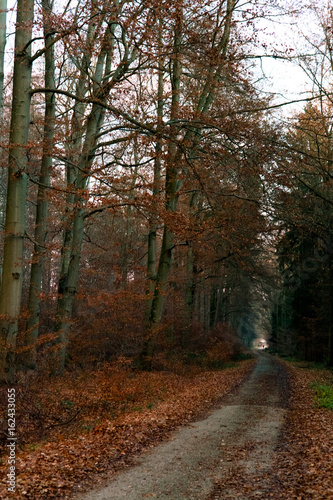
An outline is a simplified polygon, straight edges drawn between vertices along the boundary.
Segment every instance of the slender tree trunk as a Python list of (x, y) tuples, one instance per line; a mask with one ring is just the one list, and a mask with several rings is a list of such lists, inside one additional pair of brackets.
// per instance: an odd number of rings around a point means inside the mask
[[(150, 326), (158, 325), (161, 321), (169, 274), (171, 266), (172, 252), (174, 236), (167, 223), (164, 223), (163, 237), (156, 280), (155, 293), (149, 318)], [(182, 153), (178, 151), (176, 145), (177, 127), (172, 126), (171, 135), (171, 139), (168, 146), (168, 156), (166, 164), (165, 187), (165, 208), (167, 215), (175, 213), (177, 206), (179, 185), (178, 180), (179, 164), (182, 157)], [(182, 32), (182, 13), (180, 6), (175, 32), (173, 64), (173, 69), (171, 77), (172, 93), (171, 115), (170, 116), (171, 120), (176, 120), (179, 114), (180, 92), (181, 77), (182, 71), (181, 54)]]
[(128, 282), (129, 264), (129, 255), (131, 244), (131, 237), (133, 230), (133, 221), (132, 212), (133, 208), (130, 203), (134, 201), (135, 195), (135, 187), (137, 179), (138, 173), (139, 158), (138, 151), (138, 146), (137, 137), (135, 136), (133, 140), (133, 147), (134, 165), (135, 165), (131, 182), (130, 193), (129, 191), (128, 200), (129, 204), (127, 205), (125, 209), (126, 227), (124, 237), (124, 241), (121, 247), (121, 264), (122, 288), (127, 289)]
[(329, 367), (333, 367), (333, 320), (332, 316), (333, 308), (333, 267), (332, 256), (330, 256), (329, 261), (329, 299), (330, 305), (329, 303), (328, 318), (328, 356), (327, 363)]
[[(158, 137), (155, 150), (154, 172), (152, 196), (152, 205), (151, 210), (152, 214), (149, 222), (148, 243), (147, 272), (147, 294), (146, 313), (147, 323), (149, 320), (150, 314), (152, 306), (156, 280), (156, 263), (157, 241), (157, 237), (159, 201), (161, 178), (162, 152), (163, 146), (162, 138)], [(159, 46), (158, 63), (158, 82), (157, 105), (157, 128), (159, 129), (162, 125), (163, 120), (164, 98), (164, 63), (162, 35), (162, 20), (160, 15), (159, 24), (159, 38), (158, 42)]]
[[(328, 348), (327, 364), (329, 367), (333, 367), (333, 256), (329, 254), (329, 281), (328, 285), (329, 291), (329, 297), (328, 318), (328, 335), (327, 350)], [(327, 153), (328, 161), (327, 170), (330, 175), (325, 180), (326, 182), (330, 182), (330, 176), (332, 175), (333, 167), (333, 127), (331, 124), (327, 130), (328, 144), (328, 149)], [(327, 208), (327, 212), (330, 214), (329, 235), (330, 239), (332, 234), (332, 208), (330, 204)]]
[(76, 166), (79, 162), (84, 126), (84, 118), (85, 104), (80, 101), (84, 96), (87, 91), (88, 85), (88, 78), (90, 63), (90, 50), (93, 44), (95, 35), (95, 28), (93, 23), (90, 23), (87, 34), (86, 46), (80, 61), (79, 67), (81, 68), (79, 77), (76, 85), (75, 94), (79, 100), (75, 102), (69, 133), (70, 141), (68, 146), (66, 166), (66, 183), (68, 191), (66, 195), (66, 200), (64, 220), (63, 240), (61, 252), (61, 258), (59, 279), (58, 286), (58, 296), (62, 297), (64, 290), (64, 285), (69, 267), (73, 234), (74, 206), (74, 192), (77, 175), (77, 171)]
[[(181, 344), (184, 348), (187, 346), (189, 339), (190, 329), (193, 318), (194, 309), (195, 303), (195, 292), (196, 288), (195, 273), (195, 261), (193, 248), (193, 244), (190, 240), (188, 243), (186, 261), (186, 273), (185, 296), (185, 304), (184, 319)], [(190, 195), (189, 208), (190, 217), (193, 212), (193, 208), (197, 205), (198, 201), (198, 194), (199, 193), (195, 192)]]
[[(150, 369), (152, 356), (154, 348), (154, 339), (155, 333), (159, 326), (162, 316), (172, 258), (172, 251), (174, 243), (174, 237), (166, 222), (164, 226), (163, 239), (155, 285), (154, 295), (149, 316), (148, 334), (140, 356), (140, 365), (146, 369)], [(214, 46), (215, 51), (221, 58), (221, 62), (216, 69), (214, 60), (202, 91), (196, 108), (198, 113), (207, 114), (215, 97), (215, 87), (220, 78), (229, 45), (232, 17), (237, 0), (227, 0), (224, 30), (220, 41), (216, 47)], [(177, 205), (179, 184), (178, 175), (183, 153), (176, 145), (177, 130), (176, 126), (171, 126), (171, 138), (169, 142), (168, 157), (166, 164), (166, 180), (165, 189), (167, 217), (176, 210)], [(170, 121), (177, 119), (179, 112), (180, 83), (182, 70), (181, 63), (182, 23), (182, 7), (179, 6), (179, 18), (176, 24), (171, 80), (172, 98)], [(196, 148), (196, 140), (192, 131), (188, 131), (183, 140), (184, 145), (193, 142), (193, 148)]]
[[(77, 193), (74, 200), (74, 207), (72, 242), (68, 268), (66, 274), (62, 276), (61, 289), (57, 305), (57, 321), (55, 329), (57, 333), (56, 348), (52, 369), (54, 373), (61, 373), (65, 366), (69, 333), (71, 322), (74, 297), (77, 290), (77, 284), (79, 276), (79, 269), (84, 233), (85, 209), (86, 199), (81, 195), (86, 190), (90, 175), (95, 153), (95, 148), (100, 130), (103, 124), (105, 113), (104, 107), (99, 104), (94, 104), (87, 120), (86, 132), (81, 154), (78, 163), (76, 183)], [(106, 76), (110, 75), (112, 51), (110, 49), (110, 40), (113, 44), (115, 25), (111, 24), (106, 34), (104, 46), (100, 52), (96, 66), (93, 89), (102, 104), (107, 100), (108, 93), (99, 94), (100, 83), (106, 80)], [(133, 52), (129, 58), (119, 64), (117, 76), (113, 75), (113, 79), (121, 78), (137, 54)]]
[[(3, 118), (4, 114), (3, 105), (4, 77), (4, 63), (5, 57), (6, 35), (7, 0), (0, 0), (0, 121), (1, 125), (0, 136), (0, 143), (3, 143)], [(3, 228), (5, 221), (6, 178), (5, 180), (6, 175), (2, 159), (4, 161), (5, 152), (0, 145), (0, 159), (1, 163), (0, 168), (0, 216), (0, 227)], [(0, 287), (1, 289), (2, 273), (2, 262), (0, 265)]]
[(31, 49), (30, 45), (32, 28), (34, 4), (33, 0), (18, 0), (17, 9), (17, 19), (15, 39), (15, 51), (13, 85), (13, 96), (10, 132), (8, 184), (5, 231), (3, 275), (0, 303), (0, 313), (1, 317), (0, 326), (0, 381), (13, 380), (15, 369), (15, 349), (21, 303), (23, 276), (23, 246), (25, 234), (25, 212), (27, 181), (26, 169), (27, 161), (26, 145), (27, 146), (30, 119)]
[(211, 306), (210, 299), (210, 287), (206, 285), (205, 287), (204, 304), (204, 325), (205, 337), (206, 339), (210, 330), (210, 304)]
[(216, 325), (216, 318), (218, 303), (218, 287), (215, 283), (212, 287), (210, 295), (210, 302), (209, 321), (209, 325), (210, 329), (214, 328)]
[(184, 319), (181, 342), (183, 349), (187, 347), (190, 337), (190, 333), (191, 325), (193, 321), (193, 317), (195, 301), (195, 292), (196, 288), (195, 277), (195, 264), (193, 248), (191, 240), (188, 244), (188, 247), (186, 259), (186, 271), (187, 277), (185, 287), (185, 304)]
[(0, 121), (2, 121), (3, 113), (3, 96), (4, 74), (4, 60), (5, 56), (6, 36), (6, 28), (7, 6), (7, 0), (0, 0)]
[(61, 277), (62, 281), (59, 287), (60, 291), (57, 306), (57, 320), (55, 330), (57, 334), (55, 355), (53, 361), (52, 371), (55, 373), (60, 373), (64, 370), (67, 351), (68, 340), (68, 336), (71, 324), (73, 303), (74, 297), (77, 289), (77, 285), (79, 274), (79, 268), (84, 234), (85, 206), (86, 201), (82, 196), (82, 192), (86, 189), (93, 157), (92, 152), (94, 148), (97, 134), (99, 129), (100, 119), (102, 108), (98, 105), (94, 105), (88, 120), (86, 135), (81, 156), (79, 162), (76, 183), (76, 187), (79, 193), (75, 196), (74, 205), (75, 203), (71, 248), (67, 272)]
[(85, 128), (83, 122), (84, 118), (85, 105), (80, 101), (88, 90), (88, 77), (90, 65), (90, 51), (95, 39), (95, 27), (92, 21), (88, 28), (86, 43), (86, 47), (81, 58), (79, 65), (81, 69), (75, 92), (79, 100), (75, 103), (70, 128), (70, 140), (67, 157), (66, 168), (66, 177), (67, 189), (63, 239), (58, 287), (58, 294), (55, 329), (54, 351), (51, 357), (52, 373), (61, 373), (64, 367), (67, 349), (68, 336), (72, 314), (72, 305), (78, 277), (78, 269), (82, 242), (80, 242), (81, 234), (83, 240), (84, 218), (84, 210), (81, 197), (75, 194), (75, 189), (79, 190), (81, 185), (83, 190), (88, 179), (83, 176), (86, 166), (82, 163), (83, 155), (82, 137), (85, 129), (86, 135), (84, 144), (87, 148), (88, 127), (93, 121), (88, 119)]
[[(37, 207), (35, 229), (33, 261), (32, 261), (29, 292), (28, 305), (29, 316), (26, 329), (25, 345), (28, 349), (22, 357), (22, 362), (25, 367), (33, 369), (36, 368), (36, 347), (39, 328), (40, 298), (43, 267), (46, 250), (45, 246), (47, 230), (48, 205), (48, 200), (47, 196), (50, 183), (50, 172), (52, 165), (52, 153), (55, 122), (55, 95), (50, 93), (45, 93), (45, 114), (44, 123), (43, 154), (39, 182), (37, 201)], [(48, 26), (48, 17), (52, 10), (52, 2), (49, 0), (43, 0), (45, 47), (49, 47), (45, 54), (45, 88), (54, 88), (55, 84), (55, 68), (53, 40), (52, 32)]]
[[(149, 314), (148, 329), (148, 333), (140, 355), (140, 366), (144, 369), (151, 369), (151, 364), (154, 347), (154, 339), (156, 331), (161, 321), (172, 257), (173, 239), (173, 234), (166, 222), (164, 226), (162, 244), (154, 289), (154, 294)], [(177, 151), (176, 141), (177, 127), (171, 126), (171, 139), (168, 146), (168, 158), (166, 164), (165, 193), (165, 208), (167, 216), (171, 213), (175, 212), (177, 206), (178, 192), (177, 194), (179, 163), (181, 160), (182, 154)], [(181, 58), (182, 26), (182, 7), (179, 7), (179, 11), (175, 29), (174, 42), (174, 48), (171, 81), (172, 91), (171, 116), (171, 120), (178, 118), (180, 97), (180, 85), (182, 69)]]

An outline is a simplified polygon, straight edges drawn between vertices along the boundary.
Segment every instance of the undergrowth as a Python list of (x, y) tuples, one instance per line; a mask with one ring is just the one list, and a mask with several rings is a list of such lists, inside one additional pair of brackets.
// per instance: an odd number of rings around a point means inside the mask
[(310, 384), (311, 388), (315, 389), (316, 393), (315, 402), (316, 406), (320, 408), (326, 408), (332, 410), (333, 410), (333, 384), (327, 385), (315, 382)]

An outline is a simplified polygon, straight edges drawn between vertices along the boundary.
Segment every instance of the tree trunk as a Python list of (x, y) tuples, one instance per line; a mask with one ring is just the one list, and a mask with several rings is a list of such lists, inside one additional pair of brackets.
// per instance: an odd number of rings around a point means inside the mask
[(188, 242), (188, 247), (186, 259), (186, 270), (187, 278), (185, 286), (185, 304), (184, 319), (181, 342), (183, 348), (186, 348), (189, 342), (191, 325), (193, 320), (193, 316), (195, 300), (195, 291), (196, 287), (195, 278), (195, 264), (193, 248), (192, 242)]
[(31, 39), (34, 4), (33, 0), (18, 0), (16, 32), (15, 37), (15, 51), (13, 85), (13, 95), (10, 132), (8, 179), (4, 251), (3, 276), (0, 303), (0, 340), (1, 344), (0, 367), (0, 381), (13, 380), (15, 369), (15, 351), (21, 302), (23, 275), (23, 249), (25, 233), (25, 212), (27, 181), (26, 169), (27, 163), (27, 145), (30, 119), (31, 51)]
[(133, 221), (132, 212), (133, 208), (130, 203), (134, 201), (135, 197), (135, 191), (134, 191), (137, 180), (138, 172), (139, 159), (138, 152), (138, 145), (137, 138), (136, 135), (133, 139), (133, 144), (134, 168), (130, 191), (128, 197), (128, 204), (125, 208), (126, 227), (124, 236), (124, 240), (121, 249), (121, 283), (122, 289), (126, 290), (128, 286), (128, 282), (129, 266), (130, 263), (129, 256), (131, 245), (131, 241), (133, 229)]
[[(187, 346), (189, 340), (189, 336), (191, 324), (193, 320), (194, 307), (195, 303), (195, 292), (196, 288), (195, 273), (195, 261), (193, 248), (193, 244), (190, 240), (188, 243), (186, 261), (186, 273), (185, 296), (185, 304), (184, 319), (181, 343), (184, 348)], [(198, 201), (198, 194), (199, 193), (195, 192), (190, 195), (189, 205), (189, 209), (190, 217), (193, 212), (193, 208), (197, 205)]]
[[(151, 364), (154, 347), (154, 339), (156, 331), (161, 321), (172, 257), (173, 239), (173, 234), (170, 230), (166, 222), (164, 227), (162, 244), (158, 268), (154, 288), (154, 294), (149, 314), (147, 338), (144, 343), (139, 362), (142, 369), (151, 369)], [(177, 194), (178, 185), (177, 180), (180, 162), (183, 154), (177, 150), (176, 142), (177, 128), (171, 125), (171, 139), (168, 146), (168, 157), (166, 165), (165, 196), (165, 209), (167, 214), (175, 213), (177, 205), (178, 193)], [(180, 83), (182, 70), (181, 59), (182, 25), (182, 12), (179, 12), (179, 16), (176, 23), (174, 39), (174, 48), (171, 80), (172, 92), (171, 115), (171, 120), (177, 119), (179, 111), (180, 93)]]
[(64, 225), (61, 255), (60, 272), (58, 286), (58, 297), (62, 297), (64, 290), (64, 285), (69, 267), (73, 234), (74, 206), (74, 201), (75, 197), (74, 192), (77, 175), (77, 170), (75, 166), (79, 161), (82, 144), (82, 139), (84, 131), (84, 118), (85, 104), (79, 100), (85, 96), (88, 87), (87, 82), (90, 64), (90, 55), (95, 33), (94, 23), (92, 21), (88, 28), (85, 49), (79, 62), (80, 74), (76, 86), (75, 91), (78, 101), (75, 102), (70, 127), (68, 134), (70, 139), (68, 148), (66, 165), (66, 183), (68, 191), (66, 195), (65, 215), (63, 219)]
[[(163, 144), (161, 137), (158, 137), (155, 149), (154, 174), (152, 196), (152, 205), (151, 210), (152, 214), (149, 221), (148, 244), (147, 271), (147, 293), (146, 314), (147, 322), (149, 321), (150, 313), (152, 306), (156, 280), (156, 264), (158, 215), (158, 208), (159, 202), (158, 198), (160, 194), (162, 155)], [(158, 60), (158, 81), (157, 104), (157, 129), (161, 128), (163, 120), (164, 98), (164, 84), (163, 80), (164, 72), (164, 62), (162, 36), (162, 20), (160, 15), (159, 22), (159, 38), (158, 43), (159, 47)]]
[[(154, 346), (154, 337), (161, 321), (172, 257), (172, 251), (174, 243), (174, 237), (166, 222), (164, 228), (162, 245), (154, 290), (154, 294), (149, 316), (148, 333), (140, 357), (140, 365), (145, 369), (151, 369), (151, 363)], [(197, 103), (196, 109), (198, 113), (207, 114), (214, 100), (216, 83), (220, 80), (220, 75), (225, 63), (225, 58), (229, 44), (232, 18), (237, 0), (227, 0), (224, 30), (220, 41), (214, 50), (222, 57), (222, 61), (216, 69), (214, 59), (205, 84)], [(167, 216), (175, 212), (177, 207), (179, 183), (178, 175), (183, 154), (181, 150), (176, 148), (178, 130), (176, 126), (170, 125), (171, 137), (169, 142), (168, 157), (166, 164), (166, 174), (165, 193), (166, 201), (165, 205)], [(170, 121), (177, 120), (179, 113), (181, 72), (182, 74), (181, 55), (182, 33), (182, 6), (178, 7), (178, 18), (176, 22), (174, 44), (174, 52), (172, 58), (172, 72), (171, 77), (172, 99)], [(182, 142), (186, 144), (192, 141), (194, 150), (199, 139), (192, 131), (187, 131)]]
[[(0, 123), (3, 123), (3, 118), (4, 114), (3, 105), (4, 77), (4, 61), (5, 57), (6, 35), (6, 20), (7, 0), (0, 0)], [(0, 226), (4, 227), (5, 223), (6, 187), (6, 173), (4, 168), (5, 156), (5, 151), (0, 146), (0, 158), (1, 162), (0, 181)], [(4, 131), (2, 126), (0, 133), (0, 143), (3, 143), (3, 135)], [(2, 273), (2, 262), (0, 265), (0, 287), (1, 289)]]
[[(44, 125), (43, 152), (37, 199), (37, 207), (35, 228), (33, 260), (32, 261), (28, 305), (29, 318), (28, 319), (26, 329), (25, 345), (28, 349), (22, 356), (21, 361), (24, 366), (32, 369), (36, 368), (36, 347), (39, 329), (40, 299), (41, 287), (43, 268), (46, 250), (45, 246), (47, 230), (48, 204), (47, 194), (50, 183), (50, 172), (52, 165), (52, 154), (55, 120), (55, 95), (50, 93), (45, 93), (45, 112)], [(52, 2), (49, 0), (43, 0), (45, 48), (49, 47), (45, 54), (45, 88), (54, 88), (55, 84), (55, 72), (54, 49), (52, 43), (54, 38), (52, 32), (48, 26), (48, 17), (52, 10)]]
[[(86, 124), (85, 130), (86, 134), (83, 146), (82, 147), (83, 124), (85, 105), (80, 101), (87, 91), (88, 85), (87, 81), (90, 64), (90, 52), (95, 36), (95, 27), (93, 21), (88, 28), (86, 43), (86, 49), (83, 54), (79, 65), (81, 69), (79, 78), (76, 87), (76, 95), (78, 99), (74, 106), (70, 135), (71, 140), (68, 153), (68, 159), (66, 167), (67, 185), (65, 224), (61, 257), (60, 272), (58, 284), (58, 295), (56, 317), (56, 323), (54, 329), (56, 336), (53, 347), (54, 351), (51, 357), (51, 370), (53, 374), (60, 374), (64, 369), (67, 351), (68, 337), (72, 315), (72, 308), (79, 272), (79, 265), (84, 232), (85, 202), (80, 194), (80, 190), (85, 190), (89, 177), (88, 173), (93, 160), (93, 149), (96, 139), (96, 119), (98, 123), (104, 114), (98, 105), (94, 105)], [(95, 71), (95, 86), (102, 81), (101, 67), (108, 58), (104, 51), (100, 52)], [(73, 193), (76, 188), (78, 194)]]
[(7, 6), (7, 0), (0, 0), (0, 119), (2, 122), (3, 110), (3, 95), (4, 73), (4, 60), (5, 56), (6, 36), (6, 28)]
[[(105, 110), (102, 106), (109, 94), (103, 91), (99, 96), (100, 83), (111, 74), (111, 54), (110, 43), (114, 44), (114, 36), (115, 24), (111, 23), (105, 35), (105, 42), (98, 57), (96, 65), (93, 89), (101, 104), (94, 104), (87, 120), (86, 132), (81, 154), (78, 162), (76, 184), (77, 193), (74, 200), (74, 210), (72, 240), (71, 250), (67, 272), (62, 276), (59, 286), (59, 296), (57, 306), (57, 320), (55, 329), (57, 333), (56, 348), (52, 369), (54, 373), (60, 373), (64, 370), (67, 351), (68, 339), (72, 316), (73, 301), (76, 292), (79, 275), (79, 269), (84, 233), (85, 209), (86, 199), (82, 195), (86, 190), (90, 175), (99, 133), (102, 127), (105, 115)], [(137, 54), (133, 51), (130, 57), (119, 64), (118, 69), (113, 75), (113, 81), (121, 78), (135, 58)]]
[(94, 105), (89, 117), (87, 126), (87, 130), (82, 153), (78, 165), (78, 170), (76, 182), (76, 187), (78, 191), (74, 201), (75, 205), (71, 246), (70, 255), (67, 272), (62, 276), (59, 285), (59, 296), (57, 306), (57, 320), (55, 330), (57, 333), (56, 348), (52, 363), (52, 371), (55, 373), (60, 373), (64, 370), (67, 351), (68, 339), (72, 316), (72, 311), (74, 296), (76, 292), (79, 273), (79, 268), (84, 232), (85, 211), (84, 207), (86, 200), (82, 198), (82, 192), (86, 189), (93, 157), (92, 152), (96, 142), (96, 138), (99, 128), (102, 109), (99, 105)]
[(329, 264), (329, 299), (330, 305), (329, 303), (328, 320), (328, 355), (327, 364), (329, 367), (333, 367), (333, 319), (332, 315), (333, 307), (333, 265), (332, 258), (330, 255)]

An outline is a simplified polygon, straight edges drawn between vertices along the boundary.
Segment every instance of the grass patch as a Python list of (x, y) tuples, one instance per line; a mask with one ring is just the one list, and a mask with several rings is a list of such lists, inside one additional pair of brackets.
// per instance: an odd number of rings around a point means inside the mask
[(315, 402), (318, 407), (333, 410), (333, 385), (327, 385), (314, 382), (314, 383), (310, 384), (311, 388), (315, 389), (316, 393)]

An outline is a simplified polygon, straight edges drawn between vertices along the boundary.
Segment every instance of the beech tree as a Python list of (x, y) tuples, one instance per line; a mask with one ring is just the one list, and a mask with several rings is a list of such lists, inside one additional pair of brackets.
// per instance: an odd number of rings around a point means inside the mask
[[(42, 280), (43, 264), (45, 259), (48, 212), (48, 191), (50, 187), (50, 182), (52, 162), (52, 156), (56, 109), (55, 106), (55, 94), (48, 93), (45, 97), (45, 110), (43, 140), (43, 154), (41, 162), (37, 200), (37, 204), (35, 225), (34, 248), (32, 259), (29, 294), (28, 304), (29, 316), (26, 327), (26, 333), (25, 344), (28, 349), (24, 355), (22, 361), (27, 367), (36, 368), (36, 346), (39, 328), (40, 302), (40, 297)], [(44, 75), (46, 88), (55, 88), (55, 79), (54, 36), (52, 29), (49, 24), (50, 15), (51, 15), (53, 2), (49, 0), (43, 0), (42, 4), (45, 47), (45, 66)]]
[[(172, 95), (171, 99), (170, 116), (171, 125), (170, 130), (170, 141), (168, 145), (168, 155), (166, 161), (165, 192), (165, 199), (166, 221), (169, 213), (176, 213), (178, 197), (180, 165), (183, 157), (182, 147), (177, 147), (176, 140), (179, 133), (177, 121), (181, 120), (180, 107), (180, 89), (183, 70), (181, 61), (186, 54), (182, 54), (183, 34), (183, 21), (184, 13), (183, 5), (176, 6), (174, 34), (174, 46), (170, 77)], [(215, 86), (220, 79), (222, 70), (225, 64), (225, 58), (227, 53), (233, 13), (237, 2), (233, 0), (228, 1), (223, 7), (217, 9), (217, 17), (216, 30), (213, 34), (211, 50), (215, 53), (211, 60), (204, 83), (201, 82), (198, 98), (194, 102), (193, 112), (198, 116), (205, 115), (209, 110), (215, 94)], [(150, 306), (148, 336), (141, 357), (141, 363), (149, 367), (151, 360), (155, 331), (160, 324), (171, 265), (173, 242), (174, 237), (167, 221), (163, 230), (163, 237), (155, 283), (153, 299)], [(181, 143), (195, 147), (196, 140), (194, 131), (190, 129), (183, 135)], [(219, 16), (223, 16), (223, 23), (219, 21)], [(225, 7), (225, 15), (220, 11)]]
[(23, 272), (23, 244), (25, 236), (25, 207), (27, 183), (27, 176), (26, 172), (27, 162), (26, 148), (28, 137), (30, 114), (31, 57), (31, 42), (34, 2), (30, 0), (19, 0), (17, 7), (17, 21), (15, 39), (15, 54), (13, 84), (13, 95), (10, 130), (9, 145), (8, 187), (5, 230), (3, 273), (0, 302), (0, 313), (1, 321), (0, 328), (1, 342), (0, 375), (1, 380), (13, 379), (15, 365), (14, 361), (15, 349), (21, 303)]
[[(117, 87), (132, 71), (131, 65), (138, 58), (141, 44), (146, 43), (146, 34), (154, 20), (155, 16), (154, 11), (148, 6), (147, 10), (142, 10), (140, 6), (136, 6), (134, 13), (131, 9), (122, 11), (122, 7), (115, 3), (110, 4), (107, 2), (102, 5), (102, 9), (96, 11), (99, 17), (99, 26), (96, 28), (96, 18), (92, 13), (88, 26), (86, 45), (81, 61), (76, 63), (80, 70), (80, 74), (76, 95), (66, 91), (62, 93), (73, 98), (75, 102), (80, 104), (84, 100), (92, 103), (91, 109), (83, 120), (85, 107), (79, 109), (75, 103), (75, 117), (72, 121), (72, 136), (78, 135), (75, 144), (77, 158), (74, 162), (70, 158), (70, 164), (67, 168), (70, 175), (68, 188), (71, 193), (67, 201), (75, 207), (71, 214), (71, 208), (67, 209), (71, 215), (70, 226), (66, 229), (62, 257), (61, 271), (58, 290), (59, 294), (55, 331), (59, 333), (57, 340), (58, 370), (62, 370), (65, 362), (67, 338), (71, 320), (73, 299), (76, 292), (79, 273), (79, 267), (84, 231), (84, 223), (86, 216), (85, 206), (89, 197), (88, 185), (90, 176), (94, 174), (93, 164), (98, 149), (104, 147), (103, 143), (98, 144), (103, 136), (109, 134), (109, 128), (102, 129), (106, 111), (110, 109), (108, 100)], [(137, 22), (141, 24), (140, 14), (146, 19), (146, 26), (141, 34), (139, 24), (137, 34), (133, 25), (132, 32), (128, 35), (125, 24), (137, 16)], [(120, 137), (106, 141), (108, 147), (127, 139)], [(91, 50), (97, 51), (95, 67), (93, 67), (90, 55)], [(102, 32), (102, 41), (98, 48), (98, 37)], [(78, 125), (76, 118), (76, 110), (80, 116)], [(120, 36), (121, 45), (115, 45)], [(90, 71), (94, 71), (93, 78), (90, 77)], [(45, 92), (51, 92), (52, 89), (45, 89)], [(91, 95), (86, 98), (87, 91)], [(93, 12), (97, 6), (92, 6)], [(57, 93), (62, 91), (53, 89)]]
[[(25, 95), (27, 108), (31, 95), (41, 117), (33, 128), (42, 127), (42, 147), (30, 154), (29, 180), (39, 188), (30, 191), (32, 200), (36, 205), (35, 235), (26, 235), (34, 245), (15, 258), (22, 265), (31, 266), (29, 297), (16, 295), (15, 323), (19, 317), (20, 305), (27, 306), (28, 316), (24, 334), (22, 360), (28, 369), (38, 366), (37, 347), (43, 350), (53, 373), (62, 373), (72, 351), (79, 352), (76, 321), (86, 333), (83, 317), (91, 327), (91, 338), (107, 335), (104, 344), (110, 353), (113, 340), (128, 336), (127, 348), (133, 356), (140, 353), (141, 367), (150, 368), (156, 343), (165, 342), (164, 323), (179, 325), (182, 347), (186, 348), (191, 336), (191, 324), (196, 321), (207, 335), (223, 323), (235, 331), (240, 329), (240, 303), (245, 316), (250, 316), (254, 304), (244, 296), (260, 293), (249, 274), (255, 274), (260, 266), (257, 256), (265, 223), (261, 208), (263, 165), (268, 154), (265, 139), (270, 129), (261, 110), (267, 104), (254, 89), (244, 57), (245, 48), (241, 44), (242, 34), (237, 25), (243, 8), (236, 0), (213, 3), (179, 3), (170, 5), (162, 1), (121, 3), (111, 0), (71, 2), (62, 7), (45, 0), (36, 15), (36, 27), (45, 42), (27, 60), (30, 64), (43, 58), (43, 76), (37, 63), (32, 88)], [(100, 311), (105, 331), (84, 312)], [(127, 299), (132, 318), (122, 319)], [(102, 303), (93, 305), (93, 298), (98, 296)], [(25, 193), (20, 210), (25, 208)]]
[(0, 118), (2, 118), (2, 114), (3, 112), (2, 108), (3, 104), (3, 96), (4, 74), (4, 61), (5, 57), (6, 35), (6, 29), (7, 7), (7, 0), (1, 0), (0, 5)]

